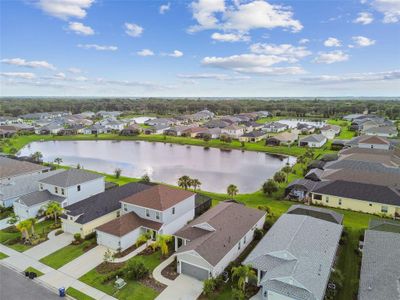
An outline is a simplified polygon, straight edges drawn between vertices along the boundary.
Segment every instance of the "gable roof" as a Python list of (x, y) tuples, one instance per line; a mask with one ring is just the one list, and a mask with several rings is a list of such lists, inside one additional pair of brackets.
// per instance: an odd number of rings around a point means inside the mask
[(64, 201), (65, 197), (58, 196), (51, 194), (49, 191), (45, 190), (43, 191), (35, 191), (25, 195), (21, 196), (17, 201), (18, 202), (25, 205), (29, 207), (32, 206), (49, 201), (55, 201), (60, 203)]
[(232, 202), (223, 202), (212, 208), (177, 232), (175, 235), (189, 240), (186, 246), (179, 248), (178, 253), (194, 250), (213, 266), (217, 264), (244, 236), (248, 232), (265, 216), (265, 212), (239, 204)]
[(286, 213), (289, 214), (293, 214), (309, 216), (323, 220), (331, 222), (338, 224), (342, 224), (343, 219), (343, 215), (331, 210), (324, 208), (314, 206), (302, 205), (292, 205)]
[(263, 132), (261, 131), (251, 131), (253, 132), (249, 132), (242, 135), (242, 137), (261, 137), (267, 135)]
[[(273, 290), (283, 295), (288, 295), (294, 299), (323, 299), (338, 245), (342, 230), (342, 226), (334, 223), (307, 216), (291, 214), (283, 214), (243, 262), (244, 266), (248, 264), (259, 270), (267, 271), (260, 282), (268, 289)], [(290, 280), (294, 283), (290, 284)]]
[(382, 137), (376, 136), (362, 136), (358, 141), (359, 144), (375, 144), (390, 145), (390, 142), (386, 139)]
[(313, 134), (311, 135), (310, 135), (300, 139), (301, 142), (321, 142), (327, 139), (326, 138), (324, 135), (320, 134)]
[(35, 172), (41, 172), (45, 170), (49, 170), (51, 168), (36, 164), (30, 162), (22, 161), (5, 157), (0, 157), (0, 179), (18, 176), (20, 175), (27, 174)]
[(84, 224), (96, 219), (107, 214), (117, 210), (121, 208), (120, 200), (132, 195), (140, 192), (147, 189), (151, 188), (152, 185), (136, 182), (132, 182), (119, 187), (116, 187), (105, 191), (105, 192), (94, 195), (88, 198), (65, 207), (66, 214), (72, 216), (79, 216), (75, 222), (80, 224)]
[(61, 187), (70, 187), (100, 178), (105, 176), (98, 174), (79, 169), (69, 169), (62, 172), (54, 175), (40, 180), (39, 182), (53, 185)]
[(155, 186), (125, 198), (120, 201), (131, 204), (139, 206), (153, 209), (163, 211), (194, 195), (195, 193), (188, 191), (170, 187), (165, 185), (155, 185)]

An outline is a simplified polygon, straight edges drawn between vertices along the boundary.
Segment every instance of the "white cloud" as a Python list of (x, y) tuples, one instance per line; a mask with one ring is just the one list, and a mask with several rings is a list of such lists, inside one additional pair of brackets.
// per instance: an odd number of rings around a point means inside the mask
[(193, 13), (193, 17), (197, 22), (197, 24), (189, 28), (189, 32), (193, 32), (206, 29), (221, 29), (227, 31), (232, 31), (247, 32), (253, 29), (271, 29), (279, 27), (289, 29), (293, 32), (298, 32), (303, 28), (302, 24), (297, 20), (293, 19), (293, 12), (290, 8), (279, 5), (272, 5), (263, 0), (258, 0), (242, 3), (239, 1), (234, 1), (234, 5), (226, 6), (224, 0), (200, 0), (192, 2), (191, 6)]
[(400, 21), (400, 1), (396, 0), (372, 0), (371, 2), (370, 0), (370, 5), (376, 10), (384, 15), (383, 22), (386, 23), (396, 23)]
[(28, 79), (32, 79), (36, 78), (36, 75), (32, 73), (26, 72), (2, 72), (0, 75), (6, 77), (11, 78)]
[(367, 12), (361, 12), (357, 14), (359, 15), (358, 16), (353, 22), (353, 23), (357, 23), (365, 25), (372, 23), (374, 19), (373, 18), (372, 14)]
[(118, 50), (118, 47), (116, 46), (98, 45), (96, 44), (78, 44), (77, 47), (85, 49), (94, 49), (98, 51), (114, 51)]
[(56, 74), (55, 73), (54, 78), (62, 80), (66, 79), (66, 74), (62, 72)]
[(352, 82), (375, 81), (400, 80), (400, 70), (393, 70), (395, 71), (377, 72), (359, 73), (340, 75), (339, 76), (335, 75), (327, 75), (315, 76), (302, 78), (299, 80), (306, 82), (321, 84), (328, 84)]
[(349, 55), (340, 50), (334, 50), (336, 51), (326, 52), (319, 52), (317, 57), (314, 60), (314, 62), (318, 63), (331, 64), (337, 62), (347, 61), (349, 59)]
[(94, 0), (39, 0), (35, 3), (39, 8), (47, 14), (61, 19), (66, 20), (70, 18), (79, 18), (81, 19), (85, 17), (87, 13), (86, 10), (89, 9), (94, 2)]
[(166, 3), (168, 4), (164, 4), (160, 6), (159, 11), (160, 14), (164, 14), (166, 12), (170, 10), (170, 3)]
[(250, 40), (250, 36), (244, 34), (238, 33), (220, 33), (216, 32), (211, 35), (211, 37), (212, 39), (217, 41), (226, 42), (235, 42), (248, 41)]
[(126, 23), (124, 24), (125, 28), (125, 33), (132, 37), (140, 37), (142, 34), (144, 30), (143, 27), (140, 26), (136, 24), (132, 23)]
[(79, 35), (83, 35), (87, 36), (88, 35), (92, 35), (95, 33), (93, 29), (91, 27), (87, 26), (82, 23), (78, 22), (69, 22), (68, 28), (72, 31)]
[(356, 36), (352, 37), (353, 42), (359, 47), (365, 47), (370, 46), (375, 44), (377, 42), (374, 40), (372, 40), (366, 37), (360, 36)]
[(171, 53), (162, 54), (164, 55), (172, 57), (177, 57), (175, 58), (181, 57), (183, 56), (183, 52), (182, 52), (178, 50), (175, 50)]
[(329, 47), (340, 47), (341, 45), (340, 39), (339, 41), (338, 39), (333, 37), (329, 37), (328, 39), (324, 41), (324, 46)]
[(56, 68), (51, 64), (45, 61), (26, 61), (25, 59), (19, 58), (14, 58), (12, 59), (2, 59), (1, 62), (6, 64), (24, 67), (37, 68), (43, 68), (53, 70)]
[(82, 70), (78, 68), (72, 67), (67, 70), (67, 71), (73, 74), (77, 74), (82, 73)]
[(306, 44), (310, 42), (310, 40), (306, 38), (301, 39), (299, 40), (299, 44)]
[(206, 79), (226, 81), (230, 81), (241, 80), (249, 79), (252, 77), (246, 76), (231, 76), (226, 74), (214, 73), (198, 73), (196, 74), (180, 74), (176, 75), (180, 78), (187, 79)]
[(288, 62), (295, 62), (302, 58), (312, 54), (306, 47), (302, 46), (297, 47), (290, 44), (279, 44), (281, 45), (269, 44), (257, 43), (250, 46), (250, 51), (257, 54), (274, 55), (287, 58)]
[(154, 54), (154, 52), (152, 50), (148, 49), (143, 49), (139, 51), (138, 50), (137, 55), (142, 56), (153, 56)]

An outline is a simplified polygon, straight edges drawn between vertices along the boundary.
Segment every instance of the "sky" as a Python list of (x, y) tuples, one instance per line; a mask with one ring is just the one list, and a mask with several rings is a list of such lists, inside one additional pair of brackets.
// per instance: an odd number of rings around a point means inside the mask
[(272, 1), (268, 0), (196, 0), (192, 1), (118, 0), (0, 0), (0, 96), (108, 96), (151, 97), (273, 97), (400, 96), (400, 0), (317, 0)]

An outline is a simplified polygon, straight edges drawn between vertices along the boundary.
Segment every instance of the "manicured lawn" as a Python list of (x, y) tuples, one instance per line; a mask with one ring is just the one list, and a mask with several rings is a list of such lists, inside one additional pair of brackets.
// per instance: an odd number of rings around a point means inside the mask
[(95, 241), (94, 240), (94, 239), (86, 241), (85, 241), (78, 245), (74, 245), (72, 244), (65, 247), (41, 259), (40, 261), (45, 264), (55, 269), (58, 269), (64, 265), (75, 259), (81, 255), (85, 253), (84, 248), (88, 246)]
[(0, 252), (0, 260), (3, 259), (7, 258), (9, 256), (5, 254), (1, 252)]
[(70, 287), (66, 290), (66, 294), (76, 299), (77, 300), (93, 300), (95, 299), (87, 295), (72, 287)]
[(44, 275), (45, 274), (36, 269), (32, 267), (28, 267), (24, 272), (33, 272), (37, 274), (37, 277)]
[(349, 126), (351, 125), (351, 122), (343, 120), (338, 120), (330, 119), (326, 122), (329, 124), (333, 125), (337, 125), (341, 127), (341, 131), (339, 135), (338, 137), (337, 135), (337, 139), (350, 139), (354, 137), (355, 136), (355, 132), (349, 130)]

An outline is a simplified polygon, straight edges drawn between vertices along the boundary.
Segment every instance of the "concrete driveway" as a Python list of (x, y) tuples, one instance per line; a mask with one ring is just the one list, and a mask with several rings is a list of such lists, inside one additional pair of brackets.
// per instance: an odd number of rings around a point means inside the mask
[(170, 299), (179, 300), (194, 300), (198, 298), (202, 292), (203, 288), (203, 282), (189, 276), (181, 274), (174, 280), (172, 284), (167, 287), (155, 300), (172, 300)]
[(22, 253), (37, 260), (39, 260), (68, 245), (73, 241), (73, 234), (63, 233), (48, 240)]

